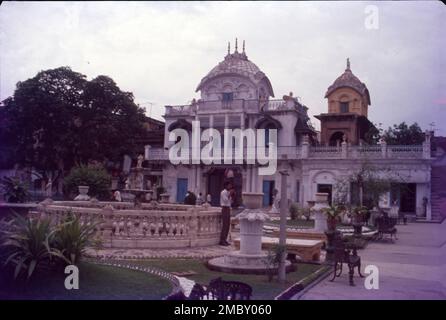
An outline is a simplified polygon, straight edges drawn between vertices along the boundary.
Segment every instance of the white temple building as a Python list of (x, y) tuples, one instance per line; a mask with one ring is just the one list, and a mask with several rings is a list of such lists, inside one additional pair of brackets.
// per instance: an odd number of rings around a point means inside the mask
[[(263, 206), (272, 205), (274, 190), (280, 187), (280, 170), (288, 169), (287, 192), (289, 200), (305, 206), (308, 201), (314, 201), (316, 192), (328, 192), (331, 200), (337, 190), (337, 182), (359, 169), (366, 163), (383, 168), (383, 175), (390, 170), (410, 192), (402, 195), (397, 188), (382, 199), (384, 206), (397, 202), (401, 210), (429, 220), (433, 218), (431, 210), (431, 158), (430, 135), (426, 133), (426, 140), (422, 145), (404, 146), (387, 145), (384, 141), (377, 145), (369, 145), (364, 142), (365, 133), (373, 124), (367, 119), (367, 112), (371, 104), (370, 94), (366, 86), (352, 73), (349, 61), (345, 71), (328, 89), (325, 95), (328, 101), (327, 112), (316, 117), (321, 121), (321, 133), (316, 132), (307, 113), (308, 108), (291, 93), (276, 100), (271, 80), (247, 56), (244, 43), (240, 53), (236, 43), (235, 51), (231, 54), (229, 48), (225, 58), (200, 80), (196, 90), (201, 98), (189, 105), (166, 106), (164, 148), (147, 146), (145, 157), (152, 174), (162, 178), (162, 185), (170, 195), (170, 202), (182, 202), (188, 190), (205, 197), (210, 193), (212, 205), (219, 205), (219, 196), (224, 181), (229, 179), (233, 182), (237, 196), (236, 206), (241, 204), (241, 191), (264, 192)], [(208, 166), (203, 164), (173, 165), (169, 159), (169, 149), (175, 142), (169, 141), (169, 132), (179, 127), (191, 132), (193, 120), (199, 120), (202, 129), (214, 128), (222, 132), (226, 128), (244, 128), (266, 129), (277, 129), (277, 171), (274, 175), (264, 176), (258, 174), (259, 164), (224, 164)], [(352, 190), (348, 190), (348, 197), (352, 197)]]

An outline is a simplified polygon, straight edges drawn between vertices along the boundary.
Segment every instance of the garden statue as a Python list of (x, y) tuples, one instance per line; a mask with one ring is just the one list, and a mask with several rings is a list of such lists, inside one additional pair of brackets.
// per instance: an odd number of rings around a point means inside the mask
[(278, 196), (278, 190), (276, 189), (274, 189), (273, 194), (273, 202), (271, 210), (270, 209), (269, 213), (279, 213), (279, 208), (280, 198)]
[(128, 190), (130, 189), (130, 180), (128, 177), (125, 182), (125, 189)]
[(143, 175), (141, 174), (137, 174), (135, 180), (135, 188), (138, 189), (143, 189)]
[(46, 197), (51, 198), (52, 194), (52, 183), (50, 179), (46, 185), (45, 189)]
[(144, 157), (141, 153), (137, 158), (137, 168), (142, 168), (142, 164), (144, 160)]

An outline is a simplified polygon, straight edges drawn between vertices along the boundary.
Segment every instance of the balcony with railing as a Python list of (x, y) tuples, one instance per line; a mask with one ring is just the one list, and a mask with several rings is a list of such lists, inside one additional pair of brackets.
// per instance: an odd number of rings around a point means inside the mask
[[(417, 145), (399, 146), (395, 145), (387, 146), (386, 145), (350, 146), (345, 145), (339, 146), (310, 146), (306, 143), (301, 146), (277, 146), (277, 160), (317, 159), (430, 159), (429, 149), (421, 145)], [(152, 161), (169, 161), (169, 150), (162, 148), (150, 148), (147, 160)], [(252, 157), (257, 158), (257, 150), (254, 148), (249, 148), (245, 147), (243, 150), (243, 158), (245, 161), (248, 157), (248, 152), (251, 152)], [(238, 153), (237, 149), (233, 148), (232, 156), (233, 160)], [(223, 159), (224, 155), (224, 149), (220, 148), (220, 157)], [(192, 149), (189, 149), (189, 155), (188, 159), (192, 160)], [(266, 152), (268, 158), (270, 150), (267, 147)], [(201, 153), (201, 149), (198, 151)]]
[(256, 100), (234, 99), (235, 100), (223, 101), (219, 100), (213, 101), (199, 101), (193, 104), (189, 105), (166, 106), (166, 116), (177, 116), (192, 115), (196, 113), (205, 113), (217, 111), (222, 112), (226, 110), (236, 112), (258, 113), (260, 112), (293, 111), (301, 111), (301, 106), (291, 101), (277, 100), (272, 100), (264, 101)]

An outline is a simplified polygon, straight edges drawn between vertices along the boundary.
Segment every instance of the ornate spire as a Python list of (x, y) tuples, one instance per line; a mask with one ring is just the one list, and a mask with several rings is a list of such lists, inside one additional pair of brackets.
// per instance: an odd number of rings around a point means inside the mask
[(227, 52), (229, 56), (230, 52), (230, 42), (228, 42), (228, 52)]
[(245, 53), (245, 40), (243, 40), (243, 51), (241, 52)]
[(346, 70), (350, 70), (350, 61), (348, 57), (347, 59), (347, 65)]
[(238, 52), (238, 40), (236, 37), (235, 42), (235, 52)]

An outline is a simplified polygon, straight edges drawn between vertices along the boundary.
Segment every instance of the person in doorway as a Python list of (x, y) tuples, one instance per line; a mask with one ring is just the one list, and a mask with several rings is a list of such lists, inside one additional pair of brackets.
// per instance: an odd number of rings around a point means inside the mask
[(220, 205), (222, 209), (222, 228), (220, 238), (220, 245), (227, 246), (231, 245), (227, 242), (228, 233), (229, 235), (230, 223), (230, 212), (231, 204), (230, 191), (232, 187), (230, 183), (226, 182), (224, 185), (224, 189), (221, 191), (220, 198)]
[(426, 217), (427, 217), (427, 213), (428, 199), (427, 197), (423, 197), (422, 201), (423, 209), (423, 216)]

